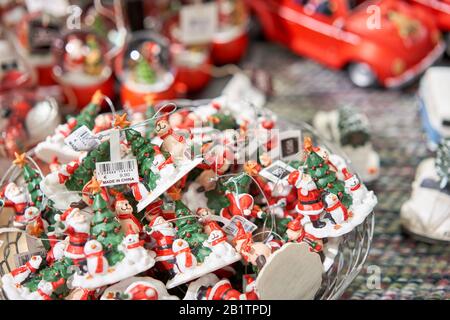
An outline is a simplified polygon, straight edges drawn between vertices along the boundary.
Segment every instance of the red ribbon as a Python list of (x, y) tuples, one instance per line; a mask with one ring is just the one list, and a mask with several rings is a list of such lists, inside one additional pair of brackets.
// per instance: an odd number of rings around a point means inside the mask
[(37, 292), (41, 297), (43, 297), (44, 300), (52, 300), (50, 296), (42, 291), (41, 289), (38, 289)]
[(26, 262), (25, 265), (19, 267), (11, 271), (11, 275), (14, 276), (15, 276), (24, 272), (28, 271), (28, 270), (32, 272), (32, 273), (36, 272), (37, 269), (31, 266), (30, 262)]
[(139, 221), (134, 215), (135, 214), (129, 213), (126, 213), (122, 214), (118, 214), (117, 216), (119, 220), (122, 220), (131, 219), (139, 229), (139, 231), (142, 231), (142, 226)]
[(169, 136), (173, 136), (178, 142), (183, 142), (184, 138), (181, 136), (176, 135), (173, 130), (174, 129), (169, 129), (168, 132), (160, 136), (161, 139), (163, 140)]
[(193, 265), (192, 254), (189, 247), (182, 249), (176, 253), (176, 257), (177, 256), (182, 253), (187, 253), (186, 256), (186, 267), (191, 267)]
[(103, 270), (103, 259), (104, 252), (102, 251), (94, 253), (93, 253), (86, 255), (86, 258), (95, 257), (97, 257), (97, 266), (95, 272), (97, 273), (101, 273)]
[(134, 244), (128, 245), (127, 244), (127, 249), (131, 249), (140, 247), (144, 245), (144, 240), (140, 240), (140, 241)]

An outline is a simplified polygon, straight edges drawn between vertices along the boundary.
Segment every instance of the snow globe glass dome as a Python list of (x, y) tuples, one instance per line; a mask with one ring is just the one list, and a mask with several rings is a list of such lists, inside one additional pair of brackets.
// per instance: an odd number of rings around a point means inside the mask
[(192, 92), (198, 91), (204, 88), (208, 83), (211, 77), (211, 42), (187, 43), (182, 39), (179, 23), (179, 14), (175, 11), (170, 18), (168, 18), (164, 24), (163, 30), (171, 42), (170, 51), (173, 62), (178, 71), (179, 80), (186, 85), (187, 91)]
[(58, 82), (62, 85), (63, 89), (70, 104), (74, 105), (80, 108), (88, 104), (95, 91), (99, 90), (105, 95), (112, 98), (114, 94), (114, 86), (113, 71), (111, 65), (111, 60), (105, 55), (108, 51), (108, 46), (105, 41), (98, 35), (92, 32), (83, 30), (75, 30), (67, 33), (54, 41), (53, 50), (56, 62), (53, 68), (53, 73)]
[(92, 31), (107, 42), (108, 48), (107, 57), (112, 58), (118, 54), (124, 43), (126, 35), (126, 30), (124, 27), (123, 14), (121, 4), (117, 5), (118, 1), (114, 0), (114, 1), (105, 2), (105, 5), (100, 0), (92, 4), (88, 4), (83, 8), (81, 17), (82, 29)]
[(248, 35), (248, 30), (249, 16), (245, 5), (244, 0), (223, 0), (217, 1), (218, 7), (218, 29), (213, 40), (212, 55), (214, 63), (219, 64), (235, 63), (239, 61), (245, 53), (247, 49), (249, 40)]
[(21, 49), (31, 65), (36, 70), (38, 78), (38, 83), (43, 86), (56, 84), (52, 74), (52, 68), (54, 64), (54, 58), (51, 50), (54, 39), (57, 38), (63, 28), (65, 22), (62, 17), (58, 17), (42, 12), (36, 12), (25, 15), (15, 30)]
[(171, 99), (176, 97), (178, 93), (178, 89), (176, 83), (177, 71), (172, 65), (168, 40), (161, 35), (147, 31), (141, 31), (129, 35), (128, 41), (115, 61), (115, 71), (121, 83), (121, 99), (123, 104), (132, 108), (137, 108), (145, 103), (146, 99), (149, 97), (154, 100)]
[(0, 95), (11, 90), (16, 90), (26, 88), (32, 86), (36, 80), (36, 75), (32, 67), (22, 53), (15, 45), (10, 37), (6, 37), (4, 31), (0, 36)]

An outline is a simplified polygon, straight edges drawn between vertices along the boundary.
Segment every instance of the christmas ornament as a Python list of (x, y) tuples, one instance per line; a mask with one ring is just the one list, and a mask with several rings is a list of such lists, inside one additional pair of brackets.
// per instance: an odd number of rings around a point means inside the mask
[(99, 89), (106, 96), (112, 98), (114, 97), (112, 69), (111, 63), (105, 55), (107, 47), (103, 40), (99, 38), (96, 34), (86, 31), (72, 31), (57, 39), (54, 43), (54, 48), (56, 64), (53, 68), (53, 75), (61, 85), (67, 97), (71, 103), (81, 109), (88, 103), (91, 96)]
[(37, 145), (35, 151), (38, 158), (48, 163), (50, 163), (56, 156), (59, 162), (64, 163), (76, 160), (81, 156), (80, 150), (75, 150), (71, 147), (65, 144), (65, 139), (76, 130), (84, 126), (85, 126), (89, 129), (93, 129), (95, 125), (95, 118), (100, 110), (100, 105), (104, 98), (102, 91), (96, 91), (92, 96), (90, 102), (85, 105), (85, 106), (77, 116), (69, 118), (66, 123), (56, 127), (54, 134), (49, 136), (43, 141)]
[(44, 11), (40, 12), (35, 12), (28, 14), (22, 18), (16, 29), (16, 35), (23, 50), (26, 53), (27, 59), (33, 68), (34, 68), (37, 75), (38, 84), (42, 86), (46, 86), (57, 85), (52, 74), (52, 67), (54, 66), (55, 62), (52, 52), (51, 52), (53, 40), (58, 37), (64, 26), (64, 19), (50, 14)]
[(449, 198), (449, 185), (448, 181), (449, 173), (449, 139), (443, 139), (438, 146), (436, 157), (423, 160), (419, 165), (417, 169), (411, 196), (401, 207), (401, 221), (403, 228), (417, 239), (433, 243), (437, 241), (449, 241), (448, 231), (450, 226), (450, 220), (447, 214), (446, 204)]
[[(23, 218), (22, 228), (37, 237), (36, 243), (43, 242), (42, 257), (47, 262), (19, 268), (25, 275), (15, 281), (10, 269), (4, 273), (3, 289), (8, 299), (84, 300), (89, 299), (140, 300), (175, 299), (167, 290), (188, 284), (185, 299), (313, 298), (322, 282), (322, 275), (333, 266), (342, 246), (346, 246), (343, 236), (362, 224), (376, 204), (376, 198), (347, 166), (344, 159), (321, 146), (314, 146), (311, 139), (298, 140), (298, 159), (287, 162), (281, 160), (272, 152), (267, 152), (267, 162), (249, 161), (240, 164), (240, 155), (249, 145), (245, 143), (253, 127), (269, 132), (278, 126), (277, 121), (268, 111), (248, 110), (249, 106), (240, 105), (241, 113), (226, 99), (218, 98), (194, 108), (185, 108), (175, 111), (167, 104), (153, 106), (149, 98), (144, 109), (134, 111), (129, 121), (126, 114), (105, 114), (96, 119), (100, 100), (88, 106), (82, 113), (62, 127), (69, 136), (82, 127), (89, 129), (85, 134), (98, 139), (98, 143), (80, 152), (76, 160), (63, 162), (53, 157), (39, 169), (30, 156), (17, 154), (14, 164), (19, 179), (9, 179), (2, 187), (2, 205), (15, 209)], [(96, 162), (105, 162), (113, 169), (123, 173), (117, 165), (132, 159), (139, 179), (110, 186), (97, 180), (101, 167)], [(276, 147), (271, 138), (262, 141), (268, 151)], [(439, 166), (444, 182), (446, 162), (441, 160)], [(173, 290), (178, 298), (183, 298), (182, 290)], [(206, 130), (197, 130), (197, 122), (205, 126)], [(144, 272), (154, 278), (135, 276)], [(253, 117), (244, 118), (239, 115), (252, 113)], [(202, 155), (191, 161), (190, 154)], [(221, 120), (213, 124), (215, 115)], [(147, 122), (145, 113), (152, 115)]]
[(344, 107), (330, 112), (318, 112), (313, 121), (314, 126), (322, 136), (323, 136), (339, 145), (352, 161), (353, 166), (365, 182), (370, 182), (377, 179), (379, 175), (379, 170), (380, 162), (378, 154), (373, 149), (370, 139), (369, 122), (366, 116), (360, 113), (353, 107), (349, 106)]
[[(448, 93), (444, 85), (450, 78), (450, 68), (446, 67), (431, 67), (426, 72), (420, 81), (419, 100), (421, 122), (427, 136), (427, 146), (430, 150), (435, 151), (441, 140), (448, 137), (449, 135), (444, 124), (447, 123), (448, 119), (444, 110), (446, 110), (445, 104), (447, 100), (446, 96)], [(430, 120), (432, 119), (437, 119), (434, 121)]]
[(144, 98), (150, 96), (154, 101), (159, 100), (175, 98), (178, 94), (177, 77), (177, 71), (172, 69), (169, 63), (169, 44), (166, 38), (154, 33), (145, 32), (138, 32), (131, 35), (121, 54), (117, 58), (115, 64), (115, 72), (120, 79), (121, 85), (121, 102), (131, 108), (138, 108), (146, 102)]
[(170, 295), (162, 282), (150, 277), (131, 277), (107, 288), (102, 295), (100, 299), (103, 300), (179, 300), (175, 295)]
[(245, 1), (239, 0), (220, 0), (216, 1), (218, 8), (218, 27), (212, 41), (212, 51), (211, 53), (214, 63), (220, 65), (232, 63), (237, 63), (245, 55), (248, 45), (249, 39), (247, 31), (249, 20), (247, 9)]

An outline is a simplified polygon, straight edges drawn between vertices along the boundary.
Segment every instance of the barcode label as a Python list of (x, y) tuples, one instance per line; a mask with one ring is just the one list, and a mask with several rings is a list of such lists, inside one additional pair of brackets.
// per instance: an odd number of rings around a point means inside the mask
[(137, 163), (136, 159), (129, 159), (125, 160), (117, 161), (102, 162), (96, 163), (96, 178), (101, 182), (101, 186), (108, 186), (124, 184), (135, 183), (139, 182), (138, 170)]
[(65, 139), (65, 143), (71, 147), (76, 151), (89, 151), (95, 148), (100, 144), (100, 140), (93, 135), (91, 131), (87, 126), (84, 125), (79, 128), (73, 132), (67, 137)]
[(277, 160), (269, 166), (260, 171), (259, 175), (268, 180), (274, 183), (278, 183), (281, 180), (287, 180), (288, 177), (291, 172), (295, 171), (295, 169), (284, 162), (280, 160)]
[(242, 223), (243, 227), (246, 232), (252, 232), (257, 229), (257, 226), (253, 223), (246, 219), (245, 217), (241, 216), (233, 216), (229, 222), (229, 223), (224, 226), (223, 229), (226, 233), (236, 236), (238, 229), (236, 225), (236, 224), (239, 220)]

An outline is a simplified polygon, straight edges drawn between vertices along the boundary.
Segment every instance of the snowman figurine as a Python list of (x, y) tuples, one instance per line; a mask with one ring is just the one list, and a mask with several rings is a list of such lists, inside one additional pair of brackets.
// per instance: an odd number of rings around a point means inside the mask
[(23, 265), (17, 268), (12, 270), (10, 274), (13, 278), (13, 282), (17, 285), (21, 284), (24, 281), (32, 274), (37, 272), (42, 262), (42, 257), (38, 255), (30, 257), (30, 260)]
[(84, 252), (86, 257), (88, 273), (92, 276), (97, 275), (102, 275), (106, 273), (109, 267), (107, 259), (104, 256), (102, 245), (99, 241), (95, 240), (91, 240), (85, 243)]
[(367, 195), (368, 191), (365, 185), (361, 183), (359, 179), (355, 174), (352, 174), (345, 168), (341, 170), (344, 175), (346, 192), (350, 194), (352, 197), (353, 203), (354, 205), (358, 205), (362, 204)]
[(323, 197), (322, 195), (325, 210), (329, 215), (331, 222), (335, 225), (334, 229), (339, 229), (342, 223), (346, 222), (351, 216), (351, 214), (346, 207), (342, 204), (337, 195), (330, 192), (324, 192)]
[(226, 257), (232, 255), (235, 251), (233, 247), (227, 242), (227, 238), (224, 232), (220, 227), (215, 221), (209, 221), (208, 226), (210, 231), (208, 239), (203, 243), (205, 247), (211, 248), (213, 255), (217, 258), (221, 258)]
[(146, 249), (143, 246), (145, 241), (139, 239), (139, 234), (134, 232), (130, 225), (128, 231), (122, 242), (124, 252), (127, 260), (129, 264), (136, 264), (143, 260), (147, 255)]
[(50, 282), (43, 280), (41, 280), (38, 284), (37, 291), (32, 292), (32, 293), (27, 296), (27, 300), (52, 300), (51, 296), (55, 290), (61, 286), (65, 283), (65, 280), (66, 279), (62, 278), (55, 282)]
[(41, 214), (41, 213), (38, 208), (32, 206), (25, 209), (24, 214), (25, 221), (26, 225), (26, 230), (29, 235), (36, 237), (40, 237), (42, 233), (46, 231), (48, 226), (48, 223), (42, 219)]
[(190, 248), (188, 244), (184, 239), (178, 239), (172, 243), (172, 250), (176, 258), (176, 267), (180, 273), (186, 273), (193, 269), (197, 268), (197, 260), (195, 256), (191, 252)]
[(158, 146), (154, 146), (155, 155), (152, 163), (152, 167), (151, 170), (155, 173), (160, 175), (161, 179), (168, 179), (174, 175), (175, 171), (175, 167), (173, 163), (173, 159), (171, 155), (167, 160), (161, 152), (159, 147)]

